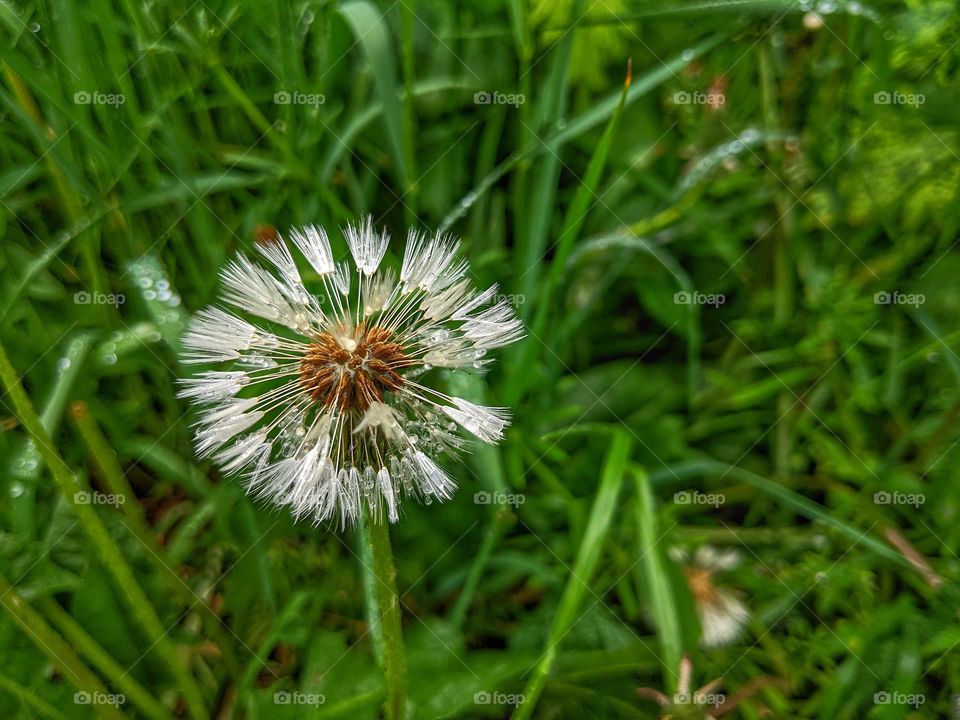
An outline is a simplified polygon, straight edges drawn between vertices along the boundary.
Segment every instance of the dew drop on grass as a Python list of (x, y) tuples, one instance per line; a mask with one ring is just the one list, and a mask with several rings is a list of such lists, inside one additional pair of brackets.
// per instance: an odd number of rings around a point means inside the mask
[(40, 24), (35, 22), (30, 24), (29, 28), (31, 32), (36, 33), (40, 31)]
[(689, 62), (694, 58), (695, 54), (694, 50), (689, 48), (682, 51), (681, 57), (684, 62)]
[(469, 209), (476, 201), (478, 197), (478, 193), (476, 191), (472, 191), (463, 197), (460, 203), (460, 207), (464, 210)]

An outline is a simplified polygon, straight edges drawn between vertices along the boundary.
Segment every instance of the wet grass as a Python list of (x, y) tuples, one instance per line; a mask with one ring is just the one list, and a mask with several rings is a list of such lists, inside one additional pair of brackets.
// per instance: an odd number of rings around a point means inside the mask
[[(462, 487), (451, 503), (408, 507), (391, 534), (401, 598), (410, 717), (656, 718), (668, 712), (655, 701), (722, 677), (728, 717), (875, 718), (950, 717), (953, 692), (960, 693), (959, 557), (960, 261), (957, 15), (947, 2), (824, 2), (815, 8), (787, 0), (695, 3), (496, 1), (465, 3), (141, 3), (0, 3), (0, 230), (0, 375), (4, 388), (0, 442), (0, 714), (4, 717), (377, 717), (386, 698), (374, 604), (377, 580), (359, 533), (305, 525), (245, 497), (239, 484), (194, 457), (189, 410), (175, 395), (180, 337), (190, 314), (215, 298), (219, 269), (234, 251), (251, 248), (260, 226), (341, 225), (368, 213), (400, 238), (411, 225), (460, 234), (478, 283), (500, 282), (529, 329), (484, 378), (437, 377), (464, 397), (514, 409), (515, 422), (503, 443), (445, 463)], [(737, 637), (710, 648), (701, 644), (703, 603), (719, 596), (737, 598), (751, 613)], [(737, 560), (712, 570), (706, 595), (691, 560), (703, 546)], [(693, 663), (689, 688), (680, 678), (683, 655)]]

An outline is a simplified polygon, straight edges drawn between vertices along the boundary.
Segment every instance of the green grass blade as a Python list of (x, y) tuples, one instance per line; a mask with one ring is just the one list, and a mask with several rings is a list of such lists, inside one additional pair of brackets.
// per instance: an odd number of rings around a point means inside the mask
[(664, 683), (671, 693), (676, 691), (677, 672), (683, 651), (679, 617), (676, 611), (677, 605), (671, 581), (665, 569), (666, 556), (660, 543), (662, 539), (656, 512), (656, 506), (647, 474), (642, 468), (634, 467), (634, 475), (638, 501), (636, 509), (638, 528), (639, 549), (651, 605), (651, 612), (661, 650)]
[(74, 503), (74, 494), (82, 488), (54, 446), (50, 437), (20, 383), (15, 370), (9, 361), (4, 347), (0, 343), (0, 378), (23, 425), (36, 444), (40, 453), (50, 470), (57, 486), (64, 499), (73, 506), (81, 526), (107, 570), (115, 581), (134, 618), (154, 644), (155, 651), (163, 660), (184, 694), (191, 716), (203, 719), (207, 714), (199, 688), (176, 653), (167, 631), (123, 556), (90, 504)]
[(531, 717), (556, 659), (559, 645), (573, 625), (597, 564), (613, 518), (627, 466), (632, 444), (630, 437), (622, 430), (617, 430), (613, 435), (606, 457), (590, 517), (572, 570), (552, 623), (545, 649), (523, 693), (525, 700), (513, 714), (514, 720), (526, 720)]
[[(100, 680), (82, 661), (71, 646), (43, 619), (41, 615), (22, 599), (4, 576), (0, 575), (0, 603), (12, 619), (49, 659), (51, 663), (63, 670), (65, 678), (81, 693), (91, 696), (108, 694), (107, 690)], [(114, 705), (107, 703), (97, 703), (94, 707), (101, 716), (110, 720), (122, 720), (123, 715)]]

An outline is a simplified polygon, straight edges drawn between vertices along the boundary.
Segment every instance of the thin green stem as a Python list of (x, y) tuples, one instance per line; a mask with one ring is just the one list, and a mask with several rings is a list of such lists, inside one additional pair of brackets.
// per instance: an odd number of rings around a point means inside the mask
[(386, 709), (388, 720), (404, 720), (406, 669), (405, 649), (402, 633), (400, 605), (396, 582), (396, 573), (390, 541), (388, 523), (376, 519), (368, 515), (367, 521), (369, 532), (368, 536), (373, 559), (373, 570), (376, 581), (383, 646), (383, 662), (388, 694)]

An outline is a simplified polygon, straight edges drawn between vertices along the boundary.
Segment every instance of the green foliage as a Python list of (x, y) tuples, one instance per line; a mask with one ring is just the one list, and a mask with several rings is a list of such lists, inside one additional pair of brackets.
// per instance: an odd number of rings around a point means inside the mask
[[(960, 242), (957, 14), (946, 0), (544, 1), (234, 3), (230, 2), (0, 2), (0, 372), (3, 382), (0, 445), (0, 717), (375, 718), (388, 699), (373, 572), (360, 534), (302, 524), (259, 504), (192, 452), (190, 410), (175, 395), (180, 337), (190, 314), (215, 298), (218, 270), (235, 250), (251, 248), (259, 226), (338, 225), (368, 213), (399, 238), (410, 225), (460, 234), (478, 282), (499, 282), (528, 324), (528, 336), (483, 378), (437, 378), (464, 398), (513, 408), (514, 422), (503, 443), (445, 463), (462, 488), (446, 505), (410, 506), (391, 532), (406, 652), (406, 704), (410, 718), (658, 718), (666, 711), (642, 687), (675, 701), (680, 657), (692, 659), (691, 691), (721, 676), (732, 717), (851, 718), (948, 717), (959, 680), (960, 355)], [(733, 592), (751, 611), (737, 640), (705, 648), (689, 560), (703, 546), (738, 552), (738, 564), (714, 572), (712, 589)], [(499, 505), (475, 501), (477, 492), (523, 500)], [(83, 494), (123, 498), (123, 504), (83, 502)], [(706, 708), (677, 704), (676, 712), (699, 717)]]

